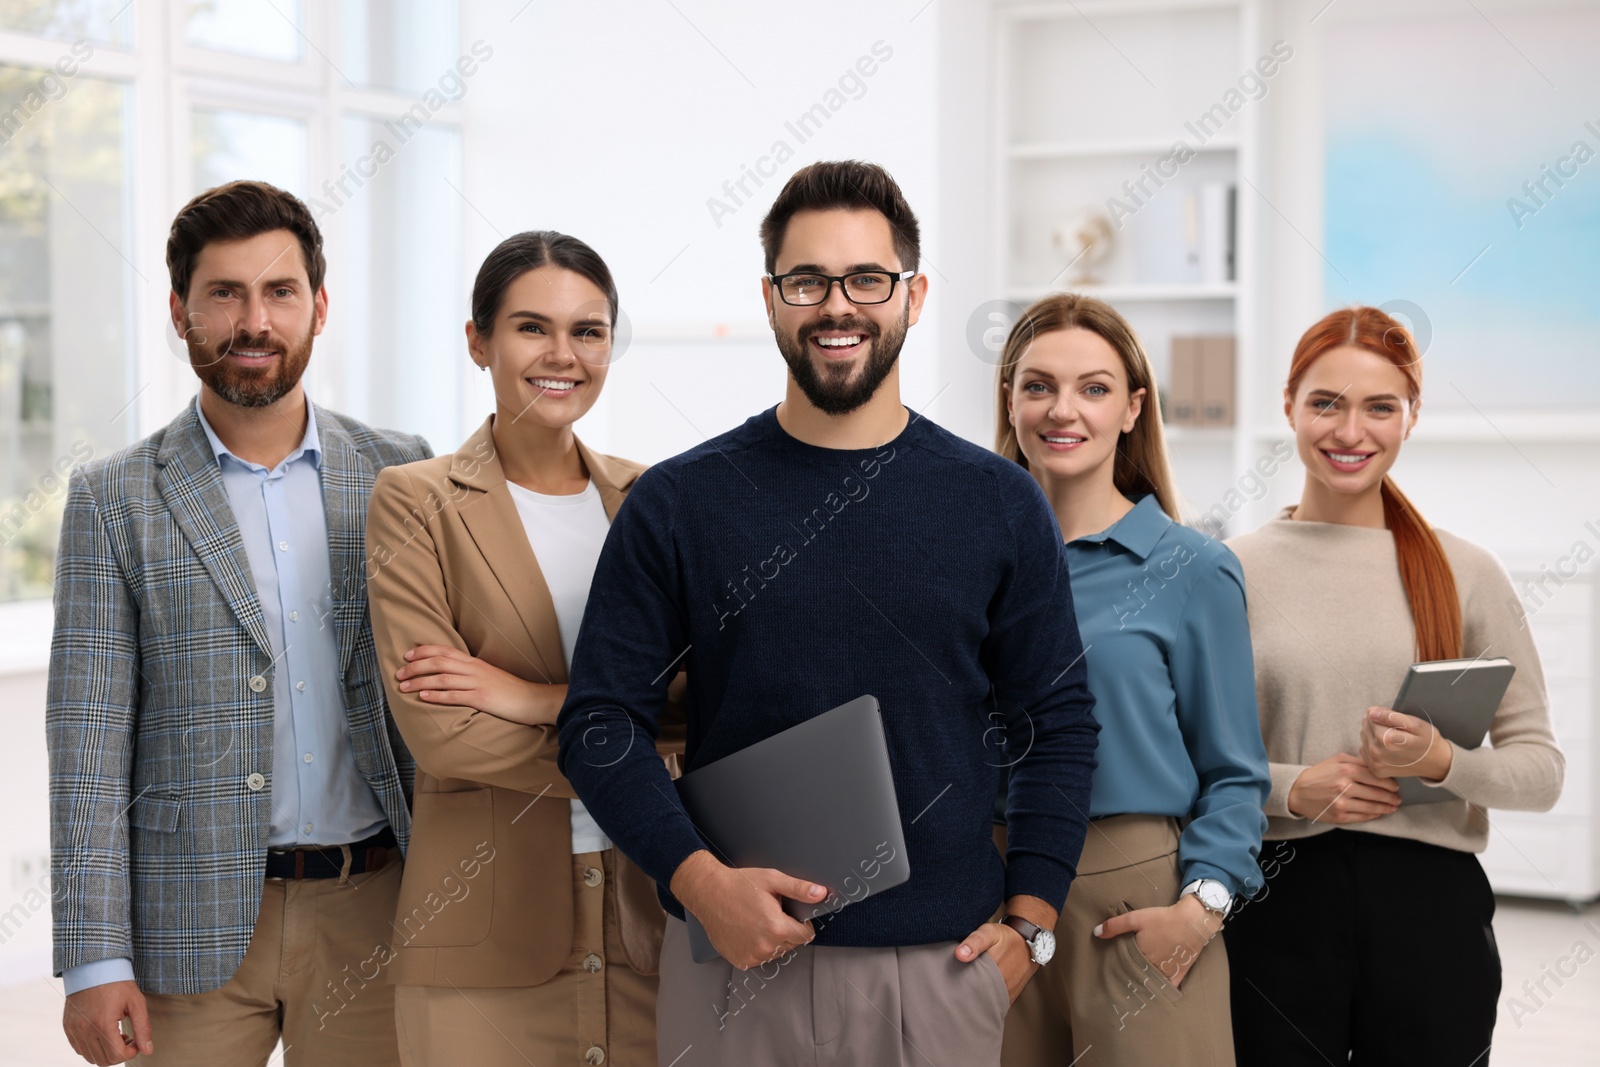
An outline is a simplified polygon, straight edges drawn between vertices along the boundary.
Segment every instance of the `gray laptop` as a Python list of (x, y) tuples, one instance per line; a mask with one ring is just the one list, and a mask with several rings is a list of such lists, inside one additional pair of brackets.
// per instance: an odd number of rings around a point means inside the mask
[[(1516, 668), (1505, 658), (1444, 660), (1413, 664), (1409, 669), (1392, 709), (1430, 721), (1444, 738), (1465, 749), (1476, 749), (1484, 740)], [(1417, 776), (1397, 778), (1403, 805), (1441, 802), (1455, 799), (1456, 795), (1448, 789), (1426, 785)]]
[[(816, 905), (785, 899), (785, 911), (802, 922), (826, 914), (909, 880), (910, 872), (881, 715), (876, 697), (865, 695), (683, 775), (675, 782), (682, 801), (699, 833), (720, 861), (735, 867), (767, 867), (827, 887), (830, 896)], [(718, 957), (698, 920), (686, 912), (691, 951), (697, 963)]]

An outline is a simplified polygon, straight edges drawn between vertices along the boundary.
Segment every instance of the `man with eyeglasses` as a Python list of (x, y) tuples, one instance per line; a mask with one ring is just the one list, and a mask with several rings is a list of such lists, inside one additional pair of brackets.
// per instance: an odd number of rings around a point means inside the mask
[[(1059, 533), (1049, 506), (1027, 472), (911, 413), (900, 403), (897, 355), (922, 309), (929, 281), (918, 271), (918, 222), (891, 177), (874, 164), (833, 162), (809, 165), (789, 180), (762, 224), (766, 314), (790, 373), (783, 401), (735, 429), (645, 472), (614, 521), (594, 578), (560, 719), (561, 768), (606, 834), (660, 884), (669, 913), (657, 1009), (659, 1062), (677, 1067), (730, 1064), (998, 1065), (1005, 1011), (1053, 947), (1051, 934), (1085, 836), (1096, 732)], [(814, 885), (773, 869), (729, 868), (702, 841), (650, 744), (677, 664), (686, 666), (689, 685), (689, 768), (704, 765), (866, 693), (880, 700), (911, 873), (910, 880), (805, 924), (783, 912), (784, 897), (813, 904), (847, 887)], [(1010, 765), (1007, 863), (991, 840), (991, 809), (1004, 765)], [(692, 963), (682, 915), (699, 918), (721, 960)], [(817, 767), (816, 790), (829, 789), (829, 768)]]

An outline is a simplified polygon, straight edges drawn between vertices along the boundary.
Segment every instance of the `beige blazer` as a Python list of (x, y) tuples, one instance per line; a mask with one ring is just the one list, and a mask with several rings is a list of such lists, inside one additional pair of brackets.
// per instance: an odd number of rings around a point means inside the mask
[[(368, 593), (381, 673), (395, 721), (417, 764), (411, 843), (406, 859), (389, 973), (395, 983), (500, 987), (543, 984), (558, 972), (571, 953), (574, 932), (569, 800), (575, 793), (556, 767), (557, 733), (553, 724), (525, 726), (466, 708), (433, 706), (399, 690), (394, 676), (407, 650), (418, 644), (451, 645), (529, 681), (565, 684), (568, 674), (553, 603), (495, 453), (491, 417), (453, 454), (384, 469), (373, 487), (367, 525)], [(620, 932), (632, 968), (647, 975), (657, 970), (664, 919), (651, 879), (619, 855), (616, 891)], [(644, 466), (593, 452), (579, 442), (578, 450), (611, 518)], [(683, 749), (674, 731), (665, 731), (663, 749)]]

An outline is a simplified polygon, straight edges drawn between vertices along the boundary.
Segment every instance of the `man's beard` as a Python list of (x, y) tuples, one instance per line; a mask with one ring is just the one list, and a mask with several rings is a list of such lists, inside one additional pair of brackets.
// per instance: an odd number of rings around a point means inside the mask
[[(777, 343), (794, 379), (813, 406), (830, 416), (841, 416), (855, 411), (872, 398), (897, 361), (909, 326), (909, 309), (908, 305), (899, 321), (886, 332), (870, 319), (849, 317), (810, 323), (793, 335), (775, 330)], [(870, 343), (869, 356), (857, 372), (854, 361), (817, 365), (822, 358), (809, 343), (810, 336), (825, 330), (859, 331)]]
[[(257, 408), (271, 405), (293, 390), (299, 382), (308, 363), (315, 335), (309, 330), (303, 340), (291, 347), (266, 337), (234, 336), (216, 347), (192, 340), (187, 342), (192, 366), (199, 379), (225, 401), (240, 407)], [(259, 368), (247, 368), (228, 360), (228, 353), (237, 350), (270, 350), (278, 354), (276, 359)]]

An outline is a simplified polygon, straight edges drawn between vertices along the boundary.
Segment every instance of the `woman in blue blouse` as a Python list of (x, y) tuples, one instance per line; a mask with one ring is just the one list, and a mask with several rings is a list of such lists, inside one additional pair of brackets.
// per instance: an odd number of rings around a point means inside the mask
[[(1062, 1064), (1098, 1045), (1119, 1063), (1233, 1065), (1227, 957), (1217, 933), (1234, 902), (1260, 886), (1259, 852), (1270, 779), (1259, 727), (1242, 568), (1222, 544), (1171, 519), (1178, 513), (1149, 359), (1129, 325), (1107, 304), (1077, 294), (1056, 294), (1029, 307), (1009, 334), (998, 375), (998, 451), (1029, 469), (1050, 501), (1061, 527), (1100, 733), (1087, 839), (1076, 877), (1055, 931), (1056, 955), (1030, 982), (1007, 1018), (1004, 1067)], [(1026, 739), (1007, 738), (1008, 760), (1026, 759)]]

